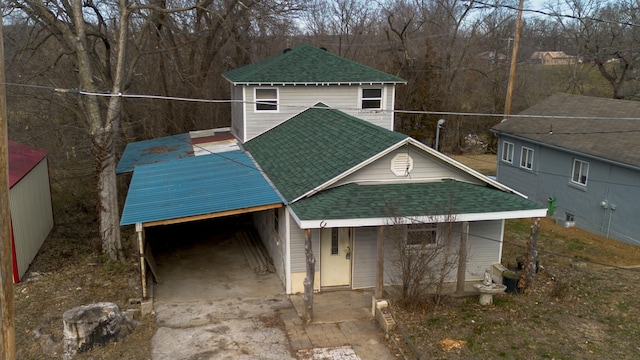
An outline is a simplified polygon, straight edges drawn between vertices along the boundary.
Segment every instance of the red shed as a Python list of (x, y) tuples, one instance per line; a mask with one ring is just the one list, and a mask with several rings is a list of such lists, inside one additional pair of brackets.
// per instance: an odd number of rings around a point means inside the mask
[(18, 282), (25, 273), (53, 226), (53, 215), (47, 158), (47, 151), (10, 141), (8, 145), (9, 167), (9, 194), (12, 232), (13, 270), (13, 276), (14, 282)]

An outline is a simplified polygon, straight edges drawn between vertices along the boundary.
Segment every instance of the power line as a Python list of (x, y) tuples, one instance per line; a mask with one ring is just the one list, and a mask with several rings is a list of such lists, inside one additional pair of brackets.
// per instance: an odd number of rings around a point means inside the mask
[[(156, 95), (101, 92), (92, 92), (76, 89), (69, 89), (34, 85), (30, 85), (11, 83), (4, 83), (10, 86), (30, 87), (51, 90), (61, 94), (76, 94), (88, 96), (109, 97), (118, 97), (127, 98), (178, 101), (207, 103), (230, 104), (234, 103), (249, 104), (258, 104), (273, 105), (272, 103), (225, 99), (209, 99)], [(435, 115), (493, 117), (503, 118), (507, 115), (500, 113), (460, 112), (450, 111), (407, 110), (392, 109), (384, 112), (391, 112), (400, 114), (417, 115)], [(550, 115), (516, 114), (509, 117), (518, 118), (560, 119), (603, 120), (640, 120), (640, 117), (618, 117), (584, 116)], [(321, 107), (301, 105), (296, 105), (278, 104), (279, 107), (305, 110), (312, 108), (318, 108), (327, 109), (327, 107)], [(361, 111), (356, 107), (329, 107), (332, 109), (343, 111)], [(530, 133), (533, 134), (545, 134), (549, 132), (542, 133)], [(583, 134), (590, 134), (588, 131)], [(611, 133), (609, 131), (601, 133)], [(575, 134), (573, 132), (565, 134)]]

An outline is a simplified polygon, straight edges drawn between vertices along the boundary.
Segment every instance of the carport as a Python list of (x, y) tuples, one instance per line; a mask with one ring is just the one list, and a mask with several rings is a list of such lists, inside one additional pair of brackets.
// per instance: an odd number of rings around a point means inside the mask
[[(146, 240), (145, 229), (160, 226), (181, 224), (262, 211), (282, 207), (282, 201), (279, 195), (271, 186), (261, 171), (247, 155), (239, 149), (234, 139), (226, 129), (198, 132), (128, 144), (118, 166), (118, 173), (133, 172), (121, 220), (121, 226), (135, 225), (136, 235), (140, 256), (140, 266), (143, 299), (147, 300), (147, 269), (157, 278), (154, 258), (150, 251), (150, 245)], [(181, 238), (191, 236), (186, 230)]]

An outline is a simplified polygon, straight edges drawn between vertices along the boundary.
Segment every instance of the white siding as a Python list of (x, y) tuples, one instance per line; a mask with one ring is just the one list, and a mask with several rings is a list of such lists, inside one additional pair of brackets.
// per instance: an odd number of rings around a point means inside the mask
[(504, 220), (491, 221), (471, 222), (470, 225), (468, 245), (468, 257), (466, 273), (466, 280), (479, 280), (483, 279), (485, 270), (491, 270), (493, 264), (501, 262), (501, 249), (503, 237), (503, 232)]
[(267, 249), (272, 260), (277, 273), (284, 285), (285, 282), (285, 259), (284, 255), (285, 251), (284, 236), (284, 223), (279, 220), (279, 231), (275, 230), (274, 212), (278, 211), (282, 220), (284, 216), (284, 212), (283, 207), (279, 209), (273, 209), (254, 213), (253, 216), (254, 224), (260, 236), (263, 243)]
[(53, 226), (53, 218), (47, 161), (46, 157), (38, 164), (10, 190), (10, 207), (18, 272), (20, 279), (24, 275)]
[[(408, 180), (414, 181), (420, 180), (450, 178), (480, 184), (478, 180), (429, 156), (419, 149), (412, 145), (407, 145), (386, 155), (356, 172), (339, 181), (335, 186), (339, 186), (346, 183), (368, 181), (385, 181)], [(408, 154), (413, 158), (413, 169), (407, 177), (397, 176), (391, 171), (391, 163), (394, 156), (399, 153)]]
[[(245, 96), (246, 136), (245, 142), (265, 132), (319, 102), (387, 129), (393, 130), (393, 111), (371, 112), (367, 113), (359, 111), (360, 86), (356, 85), (326, 86), (305, 85), (273, 86), (279, 88), (279, 111), (271, 113), (262, 111), (257, 114), (254, 110), (254, 86), (246, 86), (244, 92)], [(386, 85), (384, 91), (385, 95), (383, 109), (392, 110), (394, 89), (392, 85)], [(266, 84), (259, 88), (270, 87)]]
[(377, 227), (364, 227), (355, 229), (354, 251), (353, 252), (354, 257), (352, 286), (354, 289), (374, 287), (376, 283), (377, 267)]
[(230, 91), (233, 101), (231, 105), (231, 124), (232, 132), (239, 138), (241, 142), (244, 142), (244, 111), (245, 107), (243, 102), (244, 98), (243, 92), (244, 88), (243, 86), (237, 86), (231, 85), (231, 91)]

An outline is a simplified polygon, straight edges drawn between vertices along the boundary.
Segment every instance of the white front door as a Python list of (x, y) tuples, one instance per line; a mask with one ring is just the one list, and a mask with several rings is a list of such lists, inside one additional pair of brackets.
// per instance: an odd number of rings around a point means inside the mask
[(352, 253), (351, 229), (347, 228), (330, 228), (321, 230), (320, 278), (320, 283), (321, 287), (339, 286), (349, 286), (351, 283), (351, 261)]

